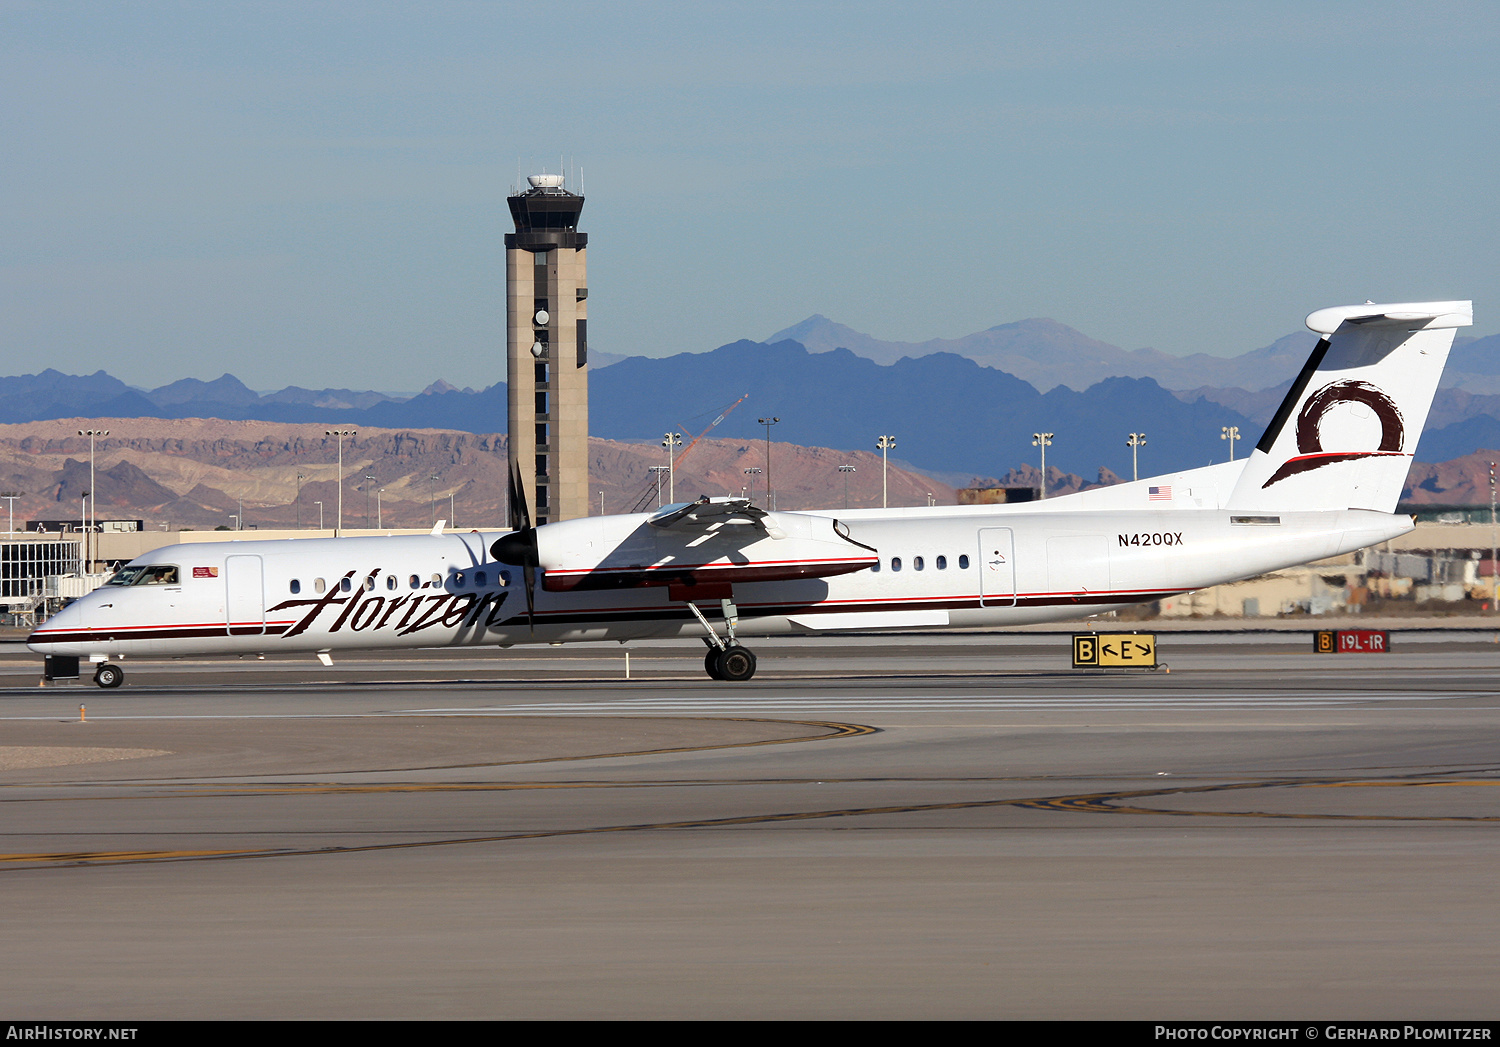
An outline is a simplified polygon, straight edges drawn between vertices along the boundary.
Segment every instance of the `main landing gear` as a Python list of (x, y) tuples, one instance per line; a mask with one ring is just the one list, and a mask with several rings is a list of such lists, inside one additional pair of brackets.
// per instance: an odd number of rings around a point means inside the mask
[(94, 681), (99, 687), (107, 689), (119, 688), (124, 680), (124, 673), (121, 667), (108, 663), (103, 663), (95, 670)]
[(756, 658), (753, 652), (739, 644), (734, 634), (737, 621), (737, 609), (730, 597), (720, 600), (725, 620), (725, 637), (721, 639), (702, 612), (691, 600), (687, 601), (688, 607), (704, 626), (709, 635), (703, 639), (708, 648), (704, 661), (705, 672), (713, 679), (730, 682), (743, 682), (752, 678), (756, 669)]
[(740, 682), (748, 680), (753, 676), (756, 668), (756, 657), (752, 651), (736, 643), (722, 648), (711, 646), (705, 656), (705, 670), (712, 679), (731, 682)]

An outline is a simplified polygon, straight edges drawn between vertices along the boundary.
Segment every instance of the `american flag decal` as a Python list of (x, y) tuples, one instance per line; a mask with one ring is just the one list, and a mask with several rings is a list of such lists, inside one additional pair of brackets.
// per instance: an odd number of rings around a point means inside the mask
[(1163, 500), (1168, 501), (1172, 500), (1172, 486), (1152, 486), (1148, 487), (1148, 500), (1155, 501)]

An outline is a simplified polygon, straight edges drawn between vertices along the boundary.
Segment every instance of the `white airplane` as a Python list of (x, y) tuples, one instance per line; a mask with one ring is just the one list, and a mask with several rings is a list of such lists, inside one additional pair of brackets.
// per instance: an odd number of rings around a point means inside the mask
[(520, 487), (512, 475), (512, 532), (380, 537), (233, 542), (169, 546), (138, 557), (98, 590), (63, 609), (29, 636), (28, 647), (48, 656), (48, 676), (76, 676), (80, 658), (96, 664), (95, 683), (119, 687), (124, 657), (310, 652), (329, 665), (333, 651), (523, 644), (697, 636), (706, 643), (705, 669), (715, 680), (748, 681), (757, 663), (741, 637), (857, 629), (1003, 626), (1063, 619), (1120, 608), (1359, 549), (1410, 531), (1412, 519), (1393, 513), (1456, 330), (1473, 322), (1470, 301), (1350, 305), (1319, 310), (1306, 321), (1322, 337), (1249, 458), (1032, 503), (880, 510), (768, 512), (739, 497), (706, 497), (643, 514), (604, 516), (531, 526)]

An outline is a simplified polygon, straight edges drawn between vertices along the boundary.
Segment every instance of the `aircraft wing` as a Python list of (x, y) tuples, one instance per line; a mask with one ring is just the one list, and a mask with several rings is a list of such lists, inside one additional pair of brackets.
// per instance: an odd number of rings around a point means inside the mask
[(710, 497), (705, 495), (692, 502), (667, 505), (648, 518), (647, 524), (660, 529), (691, 530), (704, 532), (726, 525), (743, 525), (756, 526), (774, 540), (787, 537), (775, 524), (769, 512), (753, 505), (748, 498), (728, 496)]
[[(619, 519), (637, 521), (628, 531), (598, 538), (604, 555), (550, 558), (544, 554), (543, 589), (552, 592), (602, 590), (665, 586), (676, 590), (726, 586), (731, 584), (825, 577), (866, 569), (878, 561), (878, 552), (850, 538), (848, 529), (835, 519), (803, 513), (768, 513), (742, 497), (703, 497), (695, 501), (665, 506), (640, 524), (639, 517)], [(548, 525), (555, 530), (571, 524)]]

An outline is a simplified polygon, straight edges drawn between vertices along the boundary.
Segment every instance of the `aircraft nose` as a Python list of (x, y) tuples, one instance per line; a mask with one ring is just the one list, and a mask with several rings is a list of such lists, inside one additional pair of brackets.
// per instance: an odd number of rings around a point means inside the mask
[(78, 601), (62, 609), (48, 619), (29, 635), (27, 642), (28, 649), (40, 653), (46, 653), (55, 643), (53, 637), (65, 632), (78, 629), (82, 625), (83, 615)]

